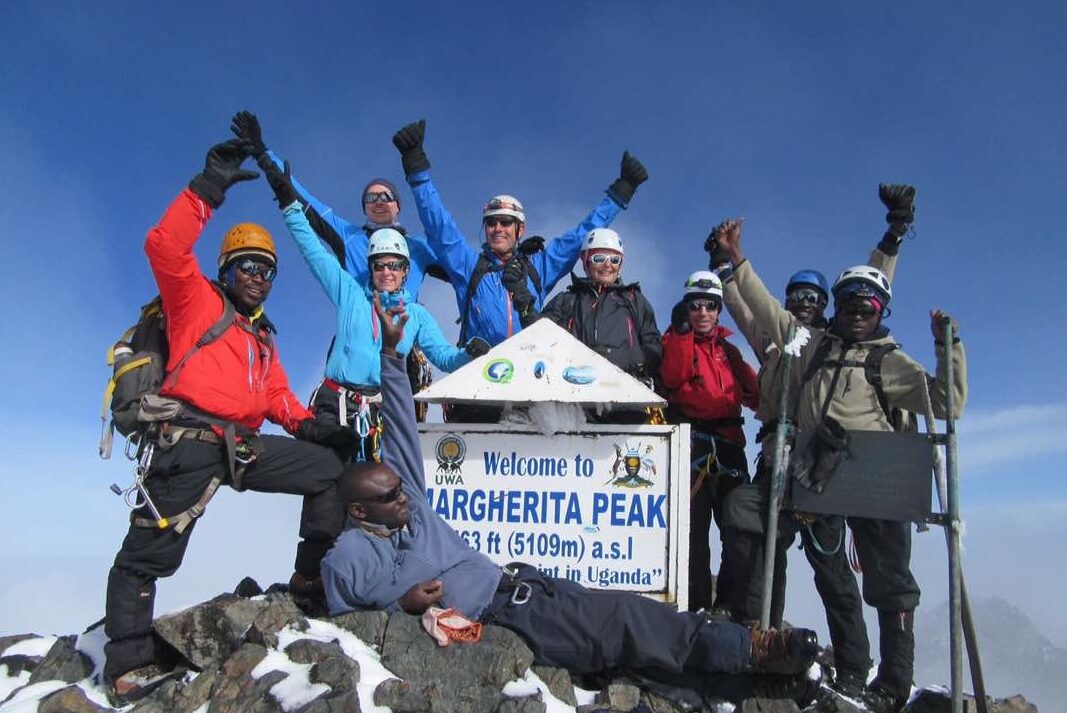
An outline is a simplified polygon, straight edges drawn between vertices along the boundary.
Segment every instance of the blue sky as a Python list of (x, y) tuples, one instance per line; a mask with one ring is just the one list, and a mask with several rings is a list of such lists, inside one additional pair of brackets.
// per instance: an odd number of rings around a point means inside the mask
[[(268, 145), (291, 160), (295, 175), (344, 216), (359, 218), (358, 191), (372, 174), (403, 178), (389, 137), (401, 125), (424, 116), (434, 176), (448, 206), (473, 236), (485, 198), (503, 191), (526, 204), (530, 232), (554, 236), (579, 220), (600, 199), (627, 148), (645, 162), (651, 177), (615, 225), (628, 244), (624, 276), (641, 281), (664, 326), (682, 279), (705, 261), (701, 246), (710, 226), (729, 215), (745, 215), (745, 251), (776, 293), (793, 270), (813, 266), (831, 275), (864, 259), (884, 229), (878, 182), (910, 182), (918, 187), (916, 238), (903, 246), (889, 325), (910, 354), (932, 367), (927, 309), (941, 306), (958, 317), (969, 354), (970, 402), (960, 426), (971, 595), (1004, 594), (1041, 621), (1060, 645), (1067, 645), (1067, 624), (1048, 620), (1064, 587), (1036, 555), (1041, 543), (1065, 541), (1067, 388), (1061, 374), (1063, 357), (1064, 219), (1067, 8), (1053, 3), (944, 5), (915, 3), (323, 3), (299, 7), (291, 3), (99, 4), (36, 2), (7, 7), (0, 37), (0, 143), (4, 157), (0, 211), (0, 390), (4, 395), (0, 516), (0, 633), (77, 630), (102, 615), (106, 570), (124, 531), (125, 509), (106, 485), (128, 482), (130, 470), (121, 458), (102, 464), (94, 456), (106, 348), (155, 292), (141, 247), (144, 234), (201, 164), (208, 146), (228, 136), (229, 116), (244, 107), (259, 114)], [(213, 595), (250, 573), (269, 583), (290, 573), (298, 500), (227, 492), (213, 503), (177, 576), (161, 585), (159, 612)], [(234, 221), (257, 220), (276, 233), (282, 271), (268, 304), (295, 391), (306, 396), (319, 378), (334, 316), (288, 238), (265, 181), (235, 187), (197, 248), (203, 265), (212, 265), (220, 234)], [(918, 537), (915, 557), (930, 604), (943, 599), (942, 537)], [(451, 335), (456, 311), (450, 288), (429, 282), (422, 296)], [(798, 620), (813, 612), (808, 571), (799, 561), (792, 579)], [(418, 228), (410, 196), (404, 191), (402, 220)]]

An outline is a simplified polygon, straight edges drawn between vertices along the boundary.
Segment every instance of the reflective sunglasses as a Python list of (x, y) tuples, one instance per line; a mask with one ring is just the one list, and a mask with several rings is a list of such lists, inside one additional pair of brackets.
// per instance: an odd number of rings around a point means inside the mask
[(691, 300), (687, 302), (688, 311), (696, 312), (702, 309), (708, 312), (718, 311), (721, 307), (721, 302), (714, 300)]
[(817, 290), (809, 288), (798, 288), (787, 293), (786, 301), (798, 304), (808, 304), (816, 307), (825, 302), (825, 298), (821, 292)]
[(869, 301), (852, 301), (838, 309), (843, 315), (848, 317), (857, 316), (864, 318), (869, 318), (878, 314), (878, 310)]
[(243, 260), (237, 264), (237, 269), (249, 277), (253, 278), (257, 276), (261, 277), (266, 282), (273, 282), (277, 274), (277, 270), (275, 266), (251, 260)]
[(388, 191), (382, 191), (378, 192), (368, 192), (363, 195), (363, 204), (371, 204), (379, 202), (394, 202), (396, 199), (392, 193)]
[(505, 227), (509, 227), (515, 224), (517, 221), (514, 217), (508, 216), (489, 216), (484, 219), (484, 224), (489, 227), (500, 225)]
[(602, 253), (597, 253), (590, 256), (589, 261), (595, 265), (602, 265), (606, 263), (609, 263), (614, 266), (620, 265), (622, 261), (622, 256)]
[(374, 272), (380, 272), (387, 269), (394, 272), (400, 272), (407, 268), (407, 263), (403, 261), (374, 261), (372, 264), (372, 268)]
[(374, 496), (370, 496), (358, 499), (363, 502), (371, 502), (383, 504), (388, 504), (398, 500), (403, 491), (402, 488), (402, 483), (398, 483), (394, 488), (382, 494)]

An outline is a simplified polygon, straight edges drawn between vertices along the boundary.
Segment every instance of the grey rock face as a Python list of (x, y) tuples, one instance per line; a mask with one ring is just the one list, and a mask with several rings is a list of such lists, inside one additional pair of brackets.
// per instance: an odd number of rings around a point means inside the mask
[(381, 651), (389, 615), (383, 611), (363, 611), (359, 612), (351, 612), (326, 619), (326, 621), (354, 634), (369, 646), (376, 650)]
[(635, 708), (640, 701), (640, 689), (635, 686), (623, 683), (613, 682), (597, 693), (594, 700), (596, 704), (620, 711), (629, 711)]
[(572, 680), (569, 673), (563, 669), (534, 665), (532, 670), (545, 684), (554, 697), (572, 706), (577, 706), (577, 701)]
[(257, 615), (270, 605), (265, 601), (253, 601), (230, 595), (223, 595), (200, 605), (157, 619), (154, 626), (157, 633), (195, 666), (201, 669), (211, 668), (223, 662), (240, 647), (249, 628), (256, 619)]
[(264, 647), (254, 644), (244, 644), (222, 666), (221, 675), (212, 692), (208, 709), (208, 713), (280, 713), (282, 709), (279, 703), (268, 693), (271, 687), (286, 677), (285, 673), (278, 671), (272, 671), (258, 679), (252, 678), (251, 671), (267, 656), (267, 651)]
[(93, 670), (93, 665), (89, 658), (75, 649), (75, 636), (65, 636), (59, 638), (52, 646), (42, 660), (34, 669), (28, 682), (28, 686), (46, 680), (59, 680), (69, 683), (74, 683), (83, 679), (90, 675)]
[(288, 626), (300, 631), (307, 630), (307, 621), (303, 613), (287, 595), (273, 593), (267, 595), (264, 600), (266, 606), (256, 614), (245, 635), (245, 640), (271, 648), (277, 647), (278, 641), (277, 633)]
[(39, 713), (96, 713), (109, 710), (98, 705), (89, 700), (78, 686), (71, 685), (49, 694), (42, 698), (37, 709)]

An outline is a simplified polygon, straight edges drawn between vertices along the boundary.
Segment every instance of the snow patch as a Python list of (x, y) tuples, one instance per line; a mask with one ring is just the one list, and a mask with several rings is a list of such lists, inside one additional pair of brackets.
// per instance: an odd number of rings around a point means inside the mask
[(0, 656), (6, 656), (21, 655), (33, 657), (44, 657), (59, 638), (55, 636), (45, 636), (36, 638), (28, 639), (18, 642), (10, 646), (3, 651)]
[(251, 672), (252, 678), (257, 679), (272, 671), (282, 671), (288, 675), (269, 689), (270, 693), (286, 711), (293, 710), (307, 703), (330, 690), (326, 684), (312, 684), (309, 680), (309, 675), (312, 665), (295, 663), (279, 650), (268, 650), (267, 655)]
[(105, 660), (104, 647), (109, 640), (101, 625), (78, 636), (75, 644), (75, 648), (90, 659), (94, 667), (89, 677), (93, 680), (102, 680), (102, 673)]
[(18, 691), (13, 698), (5, 703), (3, 709), (4, 713), (36, 713), (40, 698), (70, 685), (60, 680), (50, 680), (27, 686)]
[(31, 674), (29, 671), (23, 671), (18, 674), (13, 676), (9, 674), (9, 668), (6, 664), (0, 667), (0, 701), (5, 699), (16, 689), (27, 684)]

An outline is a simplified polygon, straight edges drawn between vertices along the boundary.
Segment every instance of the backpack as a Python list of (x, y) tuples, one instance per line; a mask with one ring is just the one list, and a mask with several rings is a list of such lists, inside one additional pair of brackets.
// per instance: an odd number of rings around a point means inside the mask
[(135, 444), (139, 440), (138, 435), (147, 426), (140, 416), (143, 397), (157, 395), (165, 385), (173, 384), (185, 363), (199, 350), (219, 338), (234, 321), (237, 311), (223, 290), (212, 282), (223, 302), (223, 313), (183, 356), (171, 372), (166, 372), (169, 355), (165, 320), (161, 297), (157, 296), (141, 308), (140, 316), (107, 351), (107, 361), (114, 371), (104, 391), (101, 411), (102, 431), (98, 455), (107, 460), (111, 454), (114, 430)]
[[(467, 325), (473, 296), (478, 285), (487, 272), (501, 272), (505, 266), (497, 262), (491, 262), (483, 251), (479, 257), (469, 281), (461, 315), (457, 321), (460, 325), (459, 346), (465, 346), (467, 339)], [(541, 279), (535, 267), (528, 254), (519, 252), (518, 258), (525, 263), (526, 271), (536, 290), (536, 293), (539, 297), (542, 289)]]
[[(887, 354), (900, 348), (900, 344), (893, 343), (877, 345), (870, 349), (864, 361), (848, 360), (832, 360), (828, 358), (833, 345), (832, 339), (823, 339), (819, 344), (812, 359), (804, 373), (801, 384), (806, 384), (821, 368), (844, 367), (862, 367), (866, 381), (874, 388), (878, 402), (890, 425), (897, 431), (907, 430), (909, 420), (904, 411), (898, 408), (890, 407), (884, 391), (881, 370), (882, 361)], [(833, 398), (831, 393), (827, 398)]]

